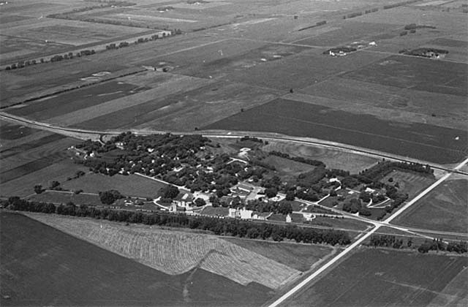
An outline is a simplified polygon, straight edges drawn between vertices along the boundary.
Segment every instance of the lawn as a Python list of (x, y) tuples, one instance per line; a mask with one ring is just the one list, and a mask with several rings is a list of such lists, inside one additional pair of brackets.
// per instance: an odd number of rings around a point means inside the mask
[[(423, 190), (432, 184), (436, 179), (429, 177), (420, 175), (415, 173), (399, 171), (400, 170), (394, 170), (379, 181), (386, 184), (391, 184), (395, 185), (397, 182), (399, 186), (398, 190), (402, 193), (408, 194), (410, 199), (417, 195)], [(388, 181), (392, 177), (393, 182)]]
[(361, 249), (316, 282), (307, 288), (291, 301), (288, 306), (302, 306), (306, 305), (329, 306), (358, 306), (363, 307), (370, 306), (427, 306), (460, 272), (468, 263), (468, 258), (457, 256), (447, 256), (431, 254), (424, 255), (413, 252), (406, 252), (375, 249)]
[(259, 306), (268, 298), (268, 288), (255, 284), (245, 287), (227, 279), (199, 268), (178, 276), (172, 276), (153, 269), (134, 261), (103, 249), (22, 215), (2, 212), (0, 216), (1, 231), (0, 250), (3, 268), (0, 272), (2, 287), (1, 306), (49, 306), (53, 305), (82, 306), (148, 306), (158, 302), (165, 306), (185, 306), (189, 301), (191, 305), (218, 306)]
[(468, 232), (468, 196), (467, 192), (468, 186), (468, 181), (465, 179), (447, 180), (432, 191), (394, 221), (394, 223), (412, 227), (443, 231), (456, 232), (460, 232), (464, 233)]
[(132, 196), (156, 198), (158, 195), (160, 189), (166, 186), (164, 183), (137, 175), (122, 176), (124, 175), (107, 176), (100, 174), (89, 173), (82, 177), (63, 182), (61, 186), (65, 189), (74, 191), (77, 190), (82, 190), (89, 193), (98, 193), (101, 191), (105, 191), (113, 189), (117, 190), (126, 196)]
[(211, 129), (274, 132), (288, 135), (317, 138), (377, 150), (424, 160), (437, 163), (451, 163), (459, 161), (465, 156), (466, 142), (468, 135), (466, 131), (452, 129), (426, 124), (405, 124), (381, 120), (374, 116), (349, 113), (322, 106), (285, 99), (277, 99), (264, 105), (250, 109), (204, 127), (202, 129)]

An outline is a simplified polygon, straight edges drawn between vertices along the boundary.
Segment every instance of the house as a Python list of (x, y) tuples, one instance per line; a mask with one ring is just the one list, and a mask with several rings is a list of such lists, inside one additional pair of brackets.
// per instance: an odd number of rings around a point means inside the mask
[(185, 212), (186, 208), (178, 206), (177, 204), (173, 202), (169, 207), (169, 212)]
[(289, 213), (286, 217), (286, 223), (291, 223), (292, 221), (292, 219)]
[(252, 214), (252, 218), (256, 220), (261, 220), (265, 221), (274, 213), (270, 212), (255, 212)]
[(228, 217), (235, 218), (246, 219), (250, 219), (254, 216), (252, 216), (253, 212), (252, 210), (248, 210), (244, 208), (240, 209), (229, 208)]
[(174, 202), (177, 206), (182, 207), (187, 209), (189, 208), (191, 203), (193, 203), (194, 199), (194, 197), (193, 195), (189, 193), (184, 193), (182, 192), (178, 194), (176, 198), (173, 199), (173, 204)]

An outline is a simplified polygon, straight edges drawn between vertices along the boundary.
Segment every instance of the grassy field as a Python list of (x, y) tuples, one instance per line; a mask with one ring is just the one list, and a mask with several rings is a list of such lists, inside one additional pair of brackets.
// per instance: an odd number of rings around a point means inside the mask
[[(432, 254), (424, 255), (413, 252), (405, 252), (375, 249), (362, 249), (351, 256), (330, 272), (304, 291), (290, 302), (288, 306), (304, 306), (304, 304), (311, 304), (323, 306), (412, 306), (427, 306), (452, 280), (456, 278), (468, 263), (468, 258), (456, 256), (445, 256)], [(446, 297), (451, 300), (458, 299), (453, 297)]]
[(468, 200), (467, 193), (468, 181), (465, 179), (459, 179), (455, 180), (450, 180), (443, 183), (421, 200), (401, 216), (396, 219), (395, 223), (408, 226), (442, 231), (459, 232), (467, 233), (468, 229), (468, 210), (467, 206)]
[[(312, 137), (359, 146), (438, 163), (449, 163), (461, 160), (466, 154), (466, 148), (463, 142), (468, 136), (466, 131), (458, 130), (423, 124), (402, 124), (394, 122), (383, 121), (373, 116), (353, 114), (332, 109), (312, 104), (282, 99), (276, 99), (270, 103), (248, 110), (202, 128), (207, 129), (240, 130), (275, 132), (288, 135)], [(459, 140), (455, 140), (458, 135)]]
[(84, 194), (83, 193), (79, 194), (75, 194), (71, 192), (51, 191), (47, 191), (40, 194), (35, 194), (27, 198), (31, 201), (48, 202), (56, 204), (67, 204), (68, 202), (72, 202), (76, 205), (82, 205), (80, 204), (88, 205), (92, 205), (97, 206), (102, 204), (98, 195)]
[(126, 226), (122, 224), (86, 219), (80, 219), (50, 215), (34, 215), (34, 218), (67, 233), (90, 242), (108, 250), (135, 260), (155, 269), (171, 275), (177, 275), (185, 273), (197, 267), (210, 272), (227, 278), (240, 284), (258, 283), (271, 289), (278, 289), (286, 283), (298, 276), (299, 271), (237, 245), (230, 243), (214, 236), (163, 230), (139, 225)]
[(278, 151), (289, 154), (291, 156), (301, 157), (309, 159), (318, 160), (324, 162), (327, 168), (336, 169), (341, 169), (349, 171), (352, 173), (357, 173), (369, 167), (378, 162), (378, 159), (368, 156), (348, 153), (335, 149), (323, 147), (301, 144), (290, 143), (274, 141), (269, 141), (269, 144), (261, 148), (265, 151)]
[(186, 306), (190, 305), (219, 306), (259, 306), (268, 298), (268, 288), (257, 284), (251, 284), (247, 287), (199, 268), (178, 276), (172, 276), (150, 268), (137, 262), (100, 248), (31, 219), (22, 215), (2, 212), (0, 216), (0, 236), (0, 249), (2, 264), (0, 271), (1, 283), (1, 306), (44, 306), (56, 305), (79, 306), (147, 306), (156, 303), (166, 306)]
[(62, 187), (69, 190), (78, 190), (82, 189), (84, 192), (93, 193), (97, 193), (108, 190), (115, 189), (117, 190), (126, 196), (132, 196), (156, 198), (159, 194), (159, 190), (166, 186), (163, 183), (140, 176), (136, 175), (123, 176), (123, 175), (108, 176), (100, 174), (89, 173), (82, 177), (63, 182)]
[(281, 178), (285, 178), (286, 181), (290, 180), (294, 180), (299, 174), (312, 171), (316, 168), (314, 166), (303, 163), (298, 162), (288, 159), (276, 156), (270, 155), (261, 161), (271, 165), (273, 165)]

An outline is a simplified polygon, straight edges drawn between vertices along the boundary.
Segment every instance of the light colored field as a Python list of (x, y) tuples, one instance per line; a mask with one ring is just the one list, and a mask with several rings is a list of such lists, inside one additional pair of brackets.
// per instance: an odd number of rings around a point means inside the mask
[(315, 146), (274, 141), (270, 141), (269, 144), (263, 147), (263, 151), (278, 151), (286, 153), (292, 156), (300, 157), (317, 160), (324, 162), (327, 168), (337, 169), (341, 169), (349, 171), (352, 173), (357, 173), (362, 170), (371, 166), (379, 161), (379, 159), (363, 155), (348, 153), (338, 150)]
[(235, 244), (261, 255), (298, 270), (303, 271), (309, 270), (320, 261), (325, 259), (334, 254), (336, 250), (326, 246), (315, 246), (307, 244), (287, 243), (274, 243), (255, 240), (236, 238), (225, 238), (224, 240)]
[(63, 181), (62, 188), (70, 190), (77, 190), (81, 189), (86, 192), (91, 193), (99, 193), (99, 192), (113, 189), (117, 190), (126, 196), (150, 197), (154, 198), (158, 195), (158, 191), (166, 185), (159, 182), (141, 176), (135, 175), (124, 176), (122, 175), (108, 176), (100, 174), (89, 173), (84, 176), (79, 178), (64, 182)]
[(27, 215), (37, 220), (81, 239), (88, 241), (108, 250), (133, 259), (155, 269), (171, 275), (182, 274), (196, 267), (218, 274), (244, 285), (254, 282), (261, 284), (272, 289), (278, 289), (285, 283), (298, 276), (299, 271), (214, 236), (162, 230), (141, 226), (124, 226), (120, 224), (86, 219), (78, 219), (54, 215)]

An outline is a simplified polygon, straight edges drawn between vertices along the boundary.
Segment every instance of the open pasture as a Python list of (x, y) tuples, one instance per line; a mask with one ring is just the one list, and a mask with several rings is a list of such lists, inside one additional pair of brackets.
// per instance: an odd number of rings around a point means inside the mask
[[(171, 276), (160, 271), (151, 269), (135, 261), (117, 255), (19, 214), (0, 213), (1, 224), (1, 250), (2, 267), (0, 274), (2, 282), (1, 297), (1, 306), (23, 306), (54, 305), (83, 306), (148, 306), (157, 302), (167, 306), (203, 305), (208, 306), (236, 306), (240, 303), (244, 306), (259, 306), (268, 298), (268, 288), (257, 284), (252, 284), (247, 287), (199, 268), (178, 276)], [(11, 296), (6, 300), (4, 296)]]
[[(305, 290), (290, 302), (288, 306), (318, 305), (323, 306), (359, 306), (363, 307), (380, 306), (428, 306), (433, 299), (454, 279), (458, 276), (464, 267), (468, 265), (468, 257), (434, 255), (436, 254), (423, 255), (413, 252), (406, 252), (376, 249), (362, 249), (349, 257), (331, 271)], [(452, 296), (447, 299), (457, 299)], [(466, 279), (464, 283), (466, 288)]]
[(425, 124), (405, 124), (380, 120), (373, 116), (354, 114), (312, 104), (282, 99), (277, 99), (269, 103), (237, 114), (202, 128), (210, 129), (275, 132), (288, 135), (317, 138), (396, 154), (443, 164), (459, 161), (466, 156), (466, 141), (468, 136), (466, 131), (451, 129)]
[[(435, 181), (435, 179), (417, 174), (417, 173), (406, 172), (395, 170), (380, 180), (382, 183), (395, 185), (398, 181), (399, 188), (397, 189), (402, 193), (408, 194), (410, 199), (415, 196), (419, 194), (422, 190), (426, 188)], [(389, 182), (389, 178), (393, 178), (393, 182)]]
[(357, 173), (366, 168), (368, 168), (379, 161), (379, 159), (364, 155), (354, 154), (341, 151), (337, 149), (323, 147), (310, 145), (291, 143), (276, 141), (269, 141), (269, 144), (261, 148), (265, 151), (279, 151), (293, 156), (322, 161), (329, 169), (340, 169), (350, 171), (350, 173)]
[(62, 188), (73, 191), (82, 189), (84, 192), (93, 193), (98, 193), (101, 191), (105, 191), (113, 189), (118, 190), (123, 196), (131, 196), (156, 198), (159, 194), (159, 190), (167, 185), (160, 182), (136, 175), (122, 176), (124, 175), (107, 176), (100, 174), (89, 173), (82, 177), (63, 182), (62, 184)]
[(105, 222), (89, 219), (79, 219), (54, 215), (33, 215), (34, 218), (46, 224), (72, 235), (97, 245), (103, 248), (142, 263), (152, 268), (170, 275), (179, 275), (188, 272), (197, 267), (227, 278), (245, 286), (251, 283), (260, 284), (271, 289), (276, 290), (299, 275), (299, 271), (242, 247), (219, 238), (215, 236), (164, 230), (140, 225), (125, 226), (117, 223)]
[[(311, 101), (322, 101), (316, 97), (321, 97), (336, 100), (336, 107), (345, 110), (350, 110), (354, 109), (364, 113), (378, 115), (379, 118), (383, 119), (387, 118), (397, 120), (400, 118), (405, 122), (424, 122), (435, 125), (459, 129), (465, 129), (468, 118), (466, 112), (462, 112), (466, 109), (466, 97), (461, 96), (414, 90), (410, 88), (404, 88), (345, 78), (336, 77), (300, 90), (300, 92), (304, 92), (311, 96)], [(325, 102), (330, 105), (330, 100)], [(338, 102), (342, 102), (340, 107)]]
[(448, 180), (440, 185), (394, 221), (397, 224), (414, 227), (434, 230), (465, 233), (468, 232), (468, 196), (467, 192), (468, 186), (468, 181), (465, 179), (458, 179), (454, 180)]
[(340, 77), (356, 80), (398, 87), (403, 89), (408, 88), (415, 90), (431, 92), (444, 94), (457, 95), (465, 97), (468, 93), (465, 81), (468, 79), (468, 64), (443, 61), (435, 61), (431, 59), (407, 56), (402, 56), (394, 55), (371, 64), (343, 75)]

